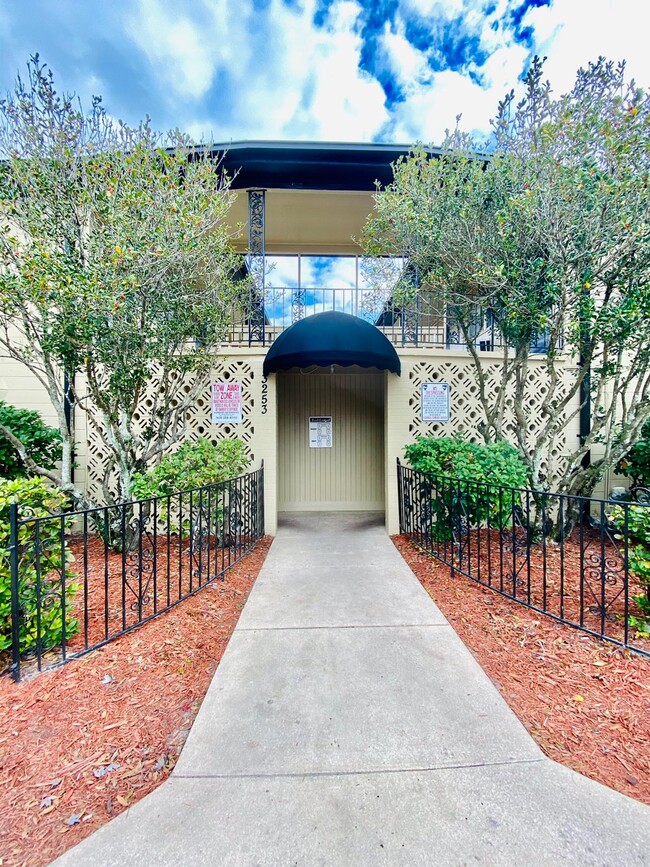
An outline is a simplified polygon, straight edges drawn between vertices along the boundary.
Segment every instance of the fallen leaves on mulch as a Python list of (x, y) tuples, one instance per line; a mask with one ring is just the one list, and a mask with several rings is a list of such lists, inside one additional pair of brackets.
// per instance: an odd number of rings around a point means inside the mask
[(449, 568), (418, 549), (406, 536), (393, 536), (393, 543), (536, 742), (550, 758), (637, 800), (650, 804), (650, 659), (624, 651), (528, 609), (458, 574), (452, 580)]
[(165, 781), (175, 763), (271, 543), (271, 537), (264, 537), (250, 554), (233, 567), (225, 576), (147, 624), (86, 656), (15, 685), (7, 676), (0, 678), (0, 865), (45, 865)]

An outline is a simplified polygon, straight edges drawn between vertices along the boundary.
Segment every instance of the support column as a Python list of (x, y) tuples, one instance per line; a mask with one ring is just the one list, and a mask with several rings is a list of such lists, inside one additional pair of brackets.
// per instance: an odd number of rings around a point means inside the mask
[(265, 288), (265, 190), (259, 189), (248, 190), (248, 238), (249, 244), (248, 267), (252, 280), (248, 320), (249, 328), (249, 345), (256, 343), (265, 345), (266, 341)]
[(402, 337), (402, 346), (419, 346), (419, 320), (420, 294), (419, 275), (417, 266), (413, 266), (409, 263), (404, 271), (409, 283), (409, 290), (405, 295), (401, 313)]

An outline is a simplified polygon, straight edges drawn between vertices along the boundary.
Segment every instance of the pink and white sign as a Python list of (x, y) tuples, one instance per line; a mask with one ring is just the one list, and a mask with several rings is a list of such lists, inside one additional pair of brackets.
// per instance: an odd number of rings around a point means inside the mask
[(211, 388), (212, 396), (212, 424), (240, 424), (242, 421), (242, 403), (241, 384), (234, 382), (217, 382), (212, 384)]
[(448, 383), (436, 382), (438, 383), (422, 383), (421, 388), (421, 407), (422, 421), (427, 422), (449, 422), (450, 418), (450, 388)]

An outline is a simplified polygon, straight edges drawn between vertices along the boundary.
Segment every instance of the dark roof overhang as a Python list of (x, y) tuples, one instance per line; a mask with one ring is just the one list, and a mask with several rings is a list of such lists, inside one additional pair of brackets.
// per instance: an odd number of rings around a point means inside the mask
[[(213, 155), (221, 157), (223, 167), (233, 179), (233, 189), (267, 188), (290, 189), (375, 191), (377, 182), (384, 187), (394, 179), (391, 164), (411, 150), (411, 146), (394, 144), (362, 144), (307, 142), (242, 141), (212, 145), (207, 148)], [(428, 147), (428, 153), (437, 157), (442, 151)]]
[(270, 373), (297, 367), (304, 368), (315, 366), (327, 367), (331, 365), (373, 367), (400, 375), (401, 364), (395, 348), (381, 331), (371, 324), (357, 317), (345, 313), (330, 311), (306, 317), (294, 324), (279, 335), (272, 345), (264, 361), (263, 372), (266, 377)]

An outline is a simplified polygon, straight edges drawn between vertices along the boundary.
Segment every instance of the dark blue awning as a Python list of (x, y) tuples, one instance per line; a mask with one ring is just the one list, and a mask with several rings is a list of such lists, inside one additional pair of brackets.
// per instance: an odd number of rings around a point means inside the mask
[(280, 334), (271, 347), (264, 361), (264, 375), (281, 370), (287, 370), (294, 367), (305, 368), (313, 365), (326, 367), (330, 365), (371, 367), (390, 371), (399, 375), (401, 371), (401, 364), (395, 348), (381, 331), (366, 321), (354, 316), (339, 312), (326, 312), (306, 317)]

